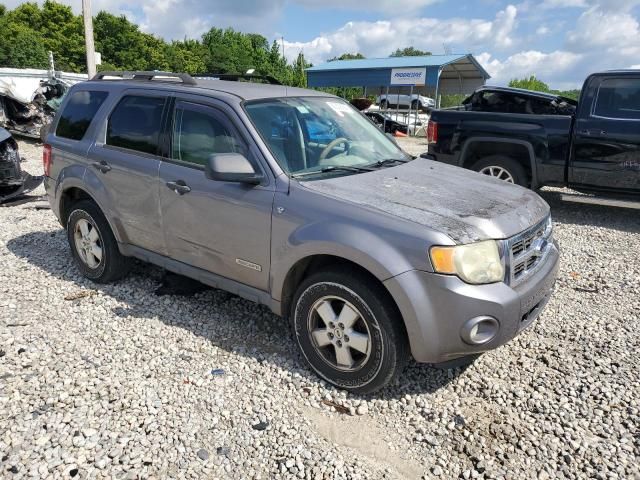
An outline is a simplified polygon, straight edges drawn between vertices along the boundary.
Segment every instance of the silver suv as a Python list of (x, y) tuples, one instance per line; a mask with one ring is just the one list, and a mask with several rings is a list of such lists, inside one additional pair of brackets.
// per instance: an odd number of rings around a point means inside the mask
[(557, 273), (559, 253), (553, 238), (548, 205), (535, 193), (477, 173), (422, 159), (412, 159), (354, 108), (339, 98), (315, 91), (254, 83), (192, 78), (183, 74), (139, 72), (127, 75), (110, 72), (71, 88), (46, 138), (43, 157), (48, 195), (53, 210), (66, 230), (71, 251), (81, 273), (96, 282), (111, 282), (126, 275), (132, 256), (264, 305), (290, 321), (296, 342), (310, 367), (331, 384), (362, 394), (381, 388), (399, 375), (411, 354), (416, 361), (447, 365), (501, 346), (532, 323), (548, 301)]

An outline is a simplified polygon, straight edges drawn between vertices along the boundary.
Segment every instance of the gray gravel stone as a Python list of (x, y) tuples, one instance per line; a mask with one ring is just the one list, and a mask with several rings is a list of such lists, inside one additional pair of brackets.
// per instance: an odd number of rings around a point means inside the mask
[[(0, 447), (3, 475), (16, 478), (67, 478), (76, 469), (76, 478), (263, 478), (375, 479), (452, 478), (517, 478), (614, 479), (639, 478), (640, 365), (640, 222), (636, 211), (562, 203), (557, 189), (544, 189), (541, 194), (551, 204), (562, 260), (556, 290), (540, 320), (503, 348), (485, 354), (465, 369), (441, 370), (411, 363), (396, 384), (375, 395), (360, 397), (330, 387), (305, 367), (288, 332), (288, 324), (263, 308), (221, 291), (207, 290), (190, 297), (154, 296), (162, 271), (136, 261), (130, 276), (115, 285), (97, 285), (81, 277), (71, 261), (65, 234), (50, 211), (34, 209), (31, 203), (0, 209), (0, 352)], [(35, 145), (20, 141), (25, 171), (41, 172), (41, 154)], [(425, 151), (424, 140), (410, 140), (415, 149)], [(324, 399), (345, 408), (339, 411), (322, 403)], [(251, 428), (261, 423), (269, 425), (263, 432)], [(213, 369), (224, 369), (225, 375), (210, 375)]]

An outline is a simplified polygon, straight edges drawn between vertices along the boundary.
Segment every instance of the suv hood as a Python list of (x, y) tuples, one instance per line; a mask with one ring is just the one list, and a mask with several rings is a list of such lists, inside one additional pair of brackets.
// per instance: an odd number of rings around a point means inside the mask
[(448, 236), (456, 243), (469, 243), (482, 240), (509, 238), (542, 221), (549, 212), (549, 206), (542, 198), (530, 190), (461, 168), (419, 158), (405, 164), (365, 173), (313, 181), (305, 181), (303, 186), (311, 190), (393, 215), (438, 231)]

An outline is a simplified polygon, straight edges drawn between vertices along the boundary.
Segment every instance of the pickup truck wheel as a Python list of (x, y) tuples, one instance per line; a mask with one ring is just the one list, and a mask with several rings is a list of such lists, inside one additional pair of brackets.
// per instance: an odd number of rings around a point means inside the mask
[(130, 261), (119, 252), (117, 242), (105, 217), (94, 202), (87, 200), (83, 200), (71, 206), (67, 222), (67, 237), (73, 256), (80, 271), (83, 275), (97, 283), (107, 283), (121, 278), (129, 271)]
[(359, 272), (347, 271), (325, 271), (310, 276), (300, 285), (293, 301), (291, 317), (296, 339), (304, 357), (311, 367), (321, 377), (338, 387), (360, 394), (372, 393), (390, 383), (403, 369), (408, 359), (407, 339), (399, 313), (384, 291)]
[(504, 181), (526, 187), (528, 186), (528, 179), (524, 168), (513, 159), (502, 155), (494, 155), (480, 160), (472, 166), (472, 169), (480, 173), (494, 177)]

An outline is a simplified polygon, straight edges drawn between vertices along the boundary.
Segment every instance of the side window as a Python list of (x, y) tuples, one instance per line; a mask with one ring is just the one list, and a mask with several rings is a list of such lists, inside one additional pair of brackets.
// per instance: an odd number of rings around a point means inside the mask
[(59, 137), (75, 140), (81, 140), (84, 136), (95, 114), (108, 95), (108, 92), (98, 91), (76, 91), (69, 99), (62, 113), (58, 122), (55, 134)]
[(620, 119), (633, 119), (640, 120), (640, 78), (619, 78), (615, 79), (607, 79), (603, 80), (599, 88), (594, 113), (597, 116)]
[(232, 133), (227, 120), (222, 114), (211, 108), (183, 102), (178, 102), (174, 112), (172, 143), (172, 158), (177, 160), (202, 166), (205, 165), (210, 155), (218, 153), (228, 153), (243, 152), (244, 148)]
[(162, 114), (165, 102), (164, 98), (157, 97), (137, 96), (124, 96), (110, 115), (107, 127), (106, 144), (113, 146), (129, 149), (151, 154), (157, 154), (161, 128)]

